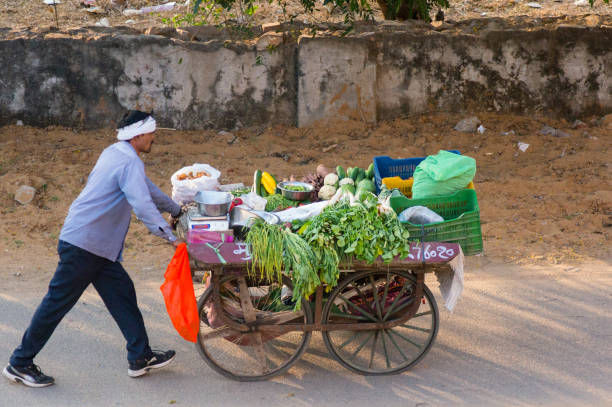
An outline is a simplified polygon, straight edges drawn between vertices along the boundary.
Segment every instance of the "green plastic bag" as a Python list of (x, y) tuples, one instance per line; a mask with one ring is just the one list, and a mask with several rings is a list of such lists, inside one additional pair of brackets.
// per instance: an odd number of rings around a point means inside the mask
[(417, 199), (434, 196), (450, 195), (465, 188), (473, 179), (476, 172), (476, 160), (470, 157), (441, 150), (437, 154), (429, 156), (416, 167), (413, 175), (414, 181), (412, 188), (412, 198)]

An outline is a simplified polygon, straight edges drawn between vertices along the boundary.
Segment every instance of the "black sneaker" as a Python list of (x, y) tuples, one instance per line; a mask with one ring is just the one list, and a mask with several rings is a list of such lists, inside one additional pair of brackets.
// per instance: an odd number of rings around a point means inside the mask
[(138, 377), (146, 374), (150, 369), (156, 369), (164, 367), (173, 361), (175, 357), (175, 352), (173, 349), (168, 351), (153, 351), (150, 357), (143, 359), (134, 361), (129, 363), (128, 375), (131, 377)]
[(22, 383), (27, 386), (39, 388), (40, 387), (46, 387), (54, 384), (54, 378), (43, 374), (39, 367), (34, 364), (27, 367), (17, 367), (10, 365), (6, 366), (3, 371), (2, 374), (8, 379), (18, 383)]

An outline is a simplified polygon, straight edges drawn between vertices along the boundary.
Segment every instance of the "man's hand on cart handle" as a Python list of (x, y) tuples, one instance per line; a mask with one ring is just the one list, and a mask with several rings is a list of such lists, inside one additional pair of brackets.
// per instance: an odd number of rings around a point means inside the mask
[(185, 240), (183, 238), (179, 237), (174, 241), (168, 243), (171, 243), (174, 248), (177, 248), (181, 243), (185, 243)]
[(173, 230), (176, 230), (176, 228), (181, 216), (189, 210), (188, 206), (186, 205), (182, 205), (179, 213), (175, 216), (171, 216), (169, 222)]

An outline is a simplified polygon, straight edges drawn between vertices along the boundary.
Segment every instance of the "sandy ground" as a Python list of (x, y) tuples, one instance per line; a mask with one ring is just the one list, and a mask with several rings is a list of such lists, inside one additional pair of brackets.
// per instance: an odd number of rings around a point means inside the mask
[[(314, 170), (318, 164), (366, 167), (376, 155), (388, 155), (394, 158), (417, 157), (435, 153), (440, 149), (456, 149), (476, 159), (478, 167), (475, 181), (481, 212), (484, 253), (479, 262), (526, 264), (576, 264), (595, 260), (607, 262), (611, 260), (612, 191), (609, 150), (612, 144), (611, 129), (596, 118), (582, 118), (587, 127), (573, 129), (571, 123), (544, 118), (478, 113), (486, 130), (484, 134), (456, 132), (452, 127), (466, 115), (439, 114), (415, 116), (372, 125), (356, 122), (324, 124), (300, 129), (282, 126), (244, 129), (228, 135), (210, 131), (182, 131), (158, 130), (152, 153), (143, 156), (149, 177), (171, 195), (170, 175), (179, 169), (194, 163), (207, 163), (220, 170), (222, 183), (242, 182), (250, 186), (254, 169), (268, 170), (279, 178), (290, 175), (301, 176)], [(38, 278), (47, 279), (57, 261), (56, 248), (58, 235), (70, 204), (80, 192), (100, 152), (116, 140), (114, 129), (87, 131), (56, 127), (43, 129), (23, 126), (0, 127), (0, 205), (2, 217), (0, 224), (0, 252), (3, 265), (0, 277)], [(149, 234), (146, 228), (134, 218), (126, 243), (125, 261), (156, 266), (167, 264), (173, 249), (162, 240)], [(13, 199), (19, 185), (31, 185), (38, 190), (32, 203), (23, 206)], [(546, 136), (538, 134), (545, 124), (567, 132), (569, 137)], [(525, 152), (519, 151), (518, 142), (530, 144)]]
[[(531, 0), (450, 0), (450, 8), (444, 10), (446, 21), (458, 21), (476, 18), (490, 18), (497, 17), (506, 18), (519, 16), (542, 17), (569, 17), (588, 14), (612, 17), (612, 5), (606, 4), (601, 0), (596, 0), (594, 7), (586, 5), (576, 5), (576, 0), (542, 0), (537, 2), (542, 8), (529, 7)], [(121, 13), (124, 8), (135, 9), (167, 3), (167, 0), (116, 0), (117, 3), (127, 4), (123, 9), (104, 8), (100, 13), (87, 12), (81, 4), (82, 0), (65, 0), (56, 8), (60, 29), (67, 29), (93, 25), (105, 18), (111, 26), (129, 26), (142, 29), (152, 26), (163, 26), (162, 19), (171, 19), (175, 16), (190, 12), (184, 1), (178, 0), (175, 8), (169, 11), (127, 16)], [(257, 24), (288, 21), (293, 19), (310, 23), (325, 22), (338, 22), (343, 20), (343, 16), (337, 12), (327, 8), (317, 1), (313, 14), (304, 13), (301, 4), (295, 0), (283, 1), (286, 6), (284, 12), (279, 1), (260, 1), (251, 23)], [(21, 0), (3, 0), (0, 4), (0, 27), (8, 27), (17, 28), (56, 26), (56, 18), (53, 8), (45, 5), (41, 1)], [(382, 14), (376, 3), (372, 2), (375, 20), (383, 20)], [(111, 0), (97, 0), (99, 5), (104, 6), (110, 4)], [(241, 16), (239, 10), (231, 10), (234, 15)], [(222, 23), (225, 17), (221, 16), (217, 23)], [(208, 24), (216, 24), (211, 18)], [(432, 19), (437, 10), (433, 9)]]
[[(445, 310), (434, 276), (429, 274), (425, 280), (437, 299), (440, 310), (440, 329), (432, 349), (419, 364), (403, 374), (386, 376), (363, 376), (352, 373), (335, 361), (324, 345), (320, 333), (315, 333), (303, 357), (285, 374), (264, 382), (234, 382), (215, 372), (206, 365), (192, 344), (180, 338), (169, 321), (160, 290), (160, 267), (138, 274), (135, 265), (127, 264), (135, 283), (139, 302), (153, 347), (178, 351), (176, 361), (168, 367), (136, 380), (126, 377), (125, 341), (95, 290), (91, 286), (58, 327), (36, 361), (46, 373), (56, 377), (56, 385), (42, 390), (28, 389), (0, 378), (2, 406), (53, 407), (165, 406), (169, 407), (284, 406), (303, 406), (468, 407), (608, 407), (612, 398), (612, 353), (607, 352), (612, 336), (612, 275), (605, 268), (584, 264), (569, 271), (559, 265), (545, 267), (505, 265), (491, 266), (481, 269), (470, 264), (467, 270), (465, 290), (453, 313)], [(0, 356), (6, 358), (18, 343), (45, 289), (46, 282), (17, 282), (10, 284), (5, 278), (0, 283)]]

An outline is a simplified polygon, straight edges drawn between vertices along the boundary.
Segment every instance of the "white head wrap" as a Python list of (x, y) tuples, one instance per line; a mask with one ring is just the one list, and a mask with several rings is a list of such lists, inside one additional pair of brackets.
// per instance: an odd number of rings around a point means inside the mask
[(154, 132), (156, 128), (156, 120), (151, 116), (149, 116), (143, 120), (139, 121), (127, 126), (121, 128), (117, 130), (118, 132), (117, 136), (118, 140), (124, 141), (129, 140), (138, 135), (150, 133)]

